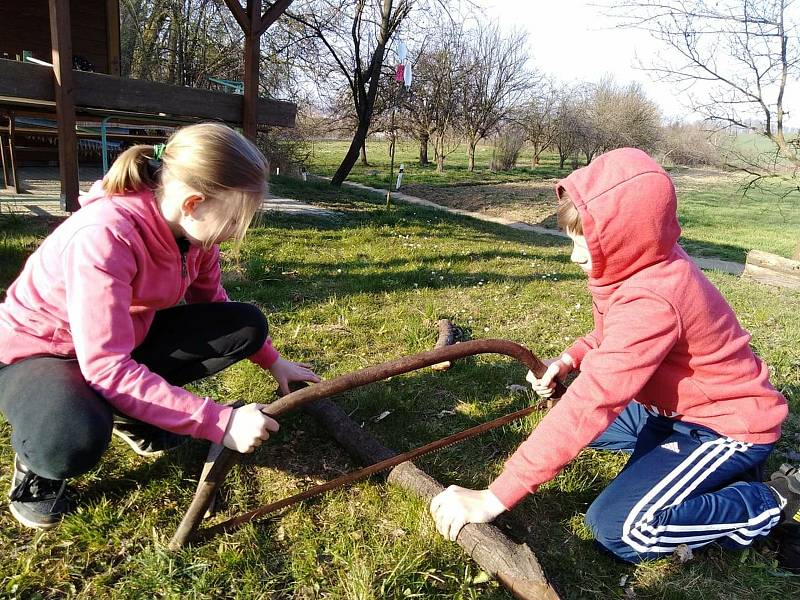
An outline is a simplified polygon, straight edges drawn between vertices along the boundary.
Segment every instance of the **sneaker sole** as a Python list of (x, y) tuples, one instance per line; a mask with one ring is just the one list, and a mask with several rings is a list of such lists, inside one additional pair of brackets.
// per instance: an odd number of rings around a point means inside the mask
[(112, 431), (113, 434), (122, 440), (138, 455), (144, 457), (157, 457), (162, 456), (165, 452), (164, 450), (147, 452), (142, 450), (133, 439), (123, 433), (115, 427)]
[(16, 510), (13, 504), (9, 504), (10, 511), (17, 521), (26, 527), (34, 529), (45, 530), (53, 529), (59, 525), (60, 521), (58, 521), (51, 523), (41, 523), (30, 520)]

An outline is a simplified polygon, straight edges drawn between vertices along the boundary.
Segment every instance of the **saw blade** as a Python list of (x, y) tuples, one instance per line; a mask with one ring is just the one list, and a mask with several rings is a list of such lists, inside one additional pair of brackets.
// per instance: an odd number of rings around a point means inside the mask
[(547, 408), (545, 401), (536, 404), (443, 438), (420, 447), (397, 455), (303, 491), (294, 495), (249, 511), (212, 526), (196, 532), (196, 540), (206, 539), (223, 532), (229, 532), (253, 520), (278, 511), (308, 499), (336, 489), (342, 488), (381, 472), (476, 436)]

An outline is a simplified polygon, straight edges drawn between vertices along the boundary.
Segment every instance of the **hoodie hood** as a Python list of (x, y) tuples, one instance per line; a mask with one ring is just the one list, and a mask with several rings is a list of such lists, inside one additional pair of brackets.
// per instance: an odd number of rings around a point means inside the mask
[(665, 260), (675, 248), (681, 232), (676, 213), (677, 203), (674, 186), (668, 174), (652, 158), (642, 151), (634, 148), (621, 148), (601, 155), (585, 167), (575, 171), (556, 185), (556, 192), (559, 199), (565, 191), (578, 209), (592, 261), (592, 270), (589, 276), (590, 287), (599, 288), (619, 283), (646, 267)]

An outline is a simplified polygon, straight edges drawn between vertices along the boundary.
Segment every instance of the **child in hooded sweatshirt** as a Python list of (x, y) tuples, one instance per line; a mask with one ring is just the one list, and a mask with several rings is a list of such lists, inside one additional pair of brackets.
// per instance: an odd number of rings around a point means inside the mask
[(627, 148), (609, 152), (557, 183), (558, 221), (574, 242), (571, 259), (588, 274), (595, 328), (551, 362), (541, 380), (529, 373), (528, 378), (539, 395), (550, 396), (556, 381), (575, 369), (581, 371), (564, 395), (507, 462), (502, 472), (486, 490), (475, 491), (452, 486), (432, 500), (431, 510), (440, 533), (454, 540), (464, 523), (489, 521), (549, 481), (586, 446), (632, 452), (627, 465), (589, 507), (585, 518), (601, 547), (624, 561), (635, 562), (669, 555), (681, 543), (697, 549), (714, 541), (728, 548), (743, 548), (778, 525), (800, 518), (800, 479), (793, 473), (777, 475), (761, 484), (760, 469), (780, 435), (780, 427), (787, 414), (787, 400), (769, 384), (768, 367), (749, 348), (750, 335), (741, 327), (729, 305), (680, 247), (675, 190), (667, 173), (643, 151)]
[(308, 365), (284, 360), (272, 346), (265, 317), (254, 305), (230, 301), (221, 284), (218, 244), (226, 240), (240, 241), (265, 195), (267, 184), (266, 160), (252, 143), (226, 126), (208, 123), (179, 129), (164, 146), (135, 146), (122, 153), (104, 179), (80, 199), (83, 207), (60, 225), (29, 258), (0, 306), (0, 410), (12, 426), (11, 442), (16, 452), (10, 499), (10, 512), (25, 526), (47, 529), (56, 525), (69, 506), (64, 494), (65, 480), (91, 470), (106, 449), (113, 431), (141, 455), (156, 455), (190, 437), (209, 440), (241, 452), (250, 452), (279, 428), (276, 422), (259, 411), (262, 405), (252, 404), (235, 409), (189, 393), (180, 386), (217, 372), (246, 357), (271, 373), (285, 394), (291, 381), (319, 381)]

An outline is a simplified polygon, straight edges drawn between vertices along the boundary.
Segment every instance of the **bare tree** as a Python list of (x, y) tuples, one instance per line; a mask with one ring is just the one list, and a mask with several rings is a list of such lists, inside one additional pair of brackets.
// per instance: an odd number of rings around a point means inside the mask
[[(217, 85), (210, 81), (210, 77), (242, 81), (244, 73), (244, 34), (227, 6), (220, 0), (121, 0), (121, 70), (124, 77), (162, 82), (192, 87), (208, 88)], [(285, 26), (271, 28), (270, 34), (261, 37), (262, 49), (260, 75), (260, 93), (264, 95), (302, 100), (291, 36), (285, 35)]]
[(559, 90), (556, 83), (551, 79), (542, 78), (539, 85), (531, 88), (528, 98), (517, 108), (513, 112), (511, 118), (516, 121), (525, 133), (526, 139), (532, 146), (531, 167), (536, 168), (539, 163), (542, 152), (552, 145), (556, 132), (556, 111), (559, 99)]
[(662, 59), (646, 67), (663, 79), (675, 83), (689, 101), (692, 109), (705, 116), (709, 122), (758, 133), (769, 142), (770, 152), (758, 156), (737, 156), (743, 163), (739, 165), (757, 176), (793, 176), (800, 163), (800, 140), (795, 136), (788, 136), (785, 129), (788, 83), (797, 79), (800, 56), (797, 15), (791, 8), (792, 0), (639, 0), (620, 3), (612, 12), (625, 26), (643, 29), (662, 42), (670, 50)]
[(580, 124), (583, 113), (575, 92), (565, 87), (561, 92), (555, 111), (555, 129), (553, 141), (559, 156), (559, 168), (563, 169), (568, 158), (572, 158), (573, 163), (577, 163), (577, 153), (579, 152), (581, 139)]
[(344, 81), (352, 101), (355, 117), (355, 131), (349, 148), (332, 179), (332, 185), (339, 186), (350, 172), (356, 161), (368, 135), (380, 84), (380, 78), (388, 45), (400, 25), (411, 12), (414, 0), (308, 0), (304, 2), (295, 2), (286, 14), (304, 27), (300, 41), (314, 40), (315, 44), (304, 43), (306, 66), (316, 70), (316, 80), (330, 82), (334, 74)]
[(611, 78), (605, 78), (596, 84), (580, 86), (574, 99), (580, 108), (576, 125), (579, 136), (579, 144), (587, 165), (597, 155), (612, 149), (627, 146), (637, 147), (649, 151), (654, 148), (659, 137), (661, 121), (660, 113), (657, 106), (648, 99), (638, 84), (632, 83), (621, 87)]
[(212, 0), (121, 0), (121, 26), (122, 76), (196, 87), (209, 87), (208, 76), (232, 78), (242, 72), (242, 33), (226, 6)]
[(532, 77), (526, 66), (528, 55), (526, 51), (527, 33), (520, 31), (513, 32), (507, 37), (502, 34), (497, 23), (481, 22), (464, 36), (466, 42), (463, 65), (461, 69), (462, 82), (458, 87), (460, 113), (457, 126), (462, 130), (467, 142), (469, 172), (475, 169), (475, 149), (479, 141), (496, 129), (499, 123), (507, 117), (511, 109), (519, 100), (531, 84)]
[(458, 100), (463, 82), (464, 57), (465, 51), (464, 35), (461, 25), (455, 22), (441, 27), (435, 37), (428, 38), (428, 43), (418, 55), (414, 63), (414, 82), (411, 96), (406, 99), (404, 117), (408, 124), (407, 130), (420, 144), (420, 160), (427, 162), (427, 144), (432, 142), (438, 172), (443, 172), (445, 157), (454, 151), (458, 144), (455, 126), (460, 114)]

